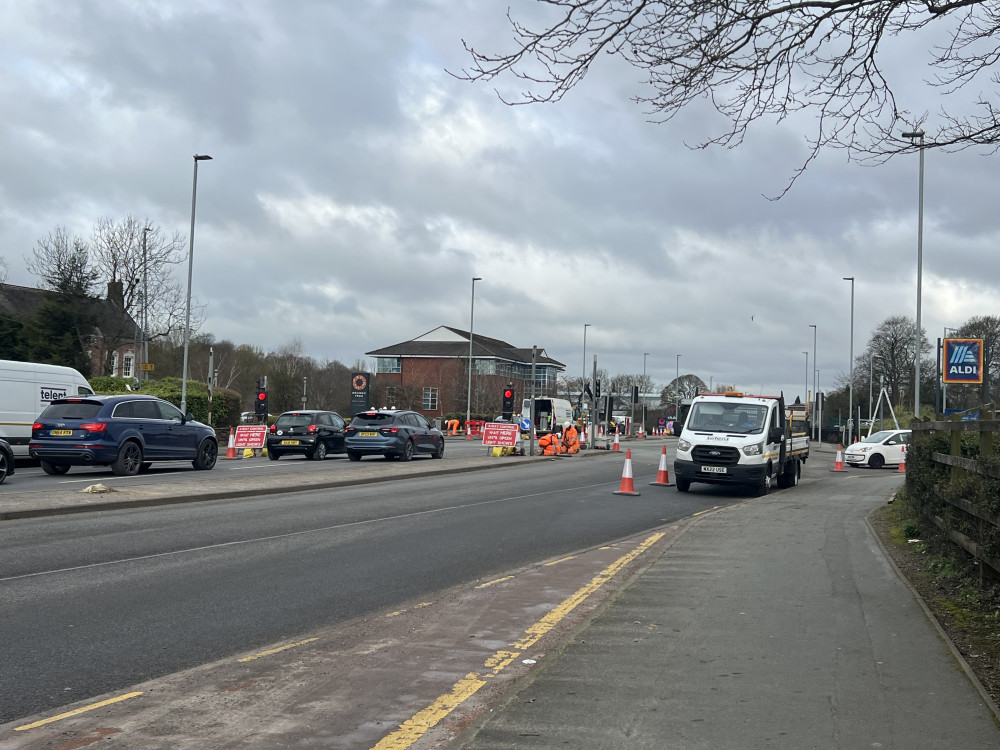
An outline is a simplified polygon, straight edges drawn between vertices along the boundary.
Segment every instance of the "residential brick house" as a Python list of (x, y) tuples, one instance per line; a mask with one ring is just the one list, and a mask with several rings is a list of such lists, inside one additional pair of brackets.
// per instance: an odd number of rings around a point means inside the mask
[[(110, 282), (106, 299), (93, 298), (91, 311), (95, 324), (87, 340), (86, 345), (91, 364), (91, 372), (82, 372), (87, 377), (102, 375), (114, 375), (122, 377), (136, 377), (139, 360), (136, 355), (142, 344), (141, 332), (132, 317), (125, 311), (121, 282)], [(23, 321), (36, 313), (46, 300), (59, 300), (60, 293), (48, 290), (0, 283), (0, 317), (13, 321)]]
[[(372, 394), (372, 406), (410, 408), (420, 412), (430, 419), (441, 418), (448, 414), (465, 414), (469, 401), (472, 414), (499, 415), (502, 405), (502, 390), (512, 384), (516, 403), (531, 395), (532, 349), (516, 347), (506, 342), (474, 333), (472, 337), (471, 400), (469, 394), (470, 333), (466, 331), (446, 326), (440, 326), (411, 340), (367, 352), (365, 355), (376, 358), (376, 371)], [(549, 357), (542, 348), (538, 348), (535, 361), (535, 396), (556, 395), (557, 377), (565, 370), (565, 365)]]

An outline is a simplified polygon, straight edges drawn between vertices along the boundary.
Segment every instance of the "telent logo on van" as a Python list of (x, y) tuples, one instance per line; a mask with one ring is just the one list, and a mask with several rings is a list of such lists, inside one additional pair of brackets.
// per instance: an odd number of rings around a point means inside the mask
[(53, 400), (65, 398), (67, 394), (67, 389), (63, 387), (45, 387), (43, 385), (40, 389), (40, 403), (47, 404)]

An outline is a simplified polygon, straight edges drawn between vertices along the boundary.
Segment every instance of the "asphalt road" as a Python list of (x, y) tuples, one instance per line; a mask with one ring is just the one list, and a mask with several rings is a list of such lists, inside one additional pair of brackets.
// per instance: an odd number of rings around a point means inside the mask
[[(616, 540), (722, 504), (742, 501), (745, 495), (702, 487), (687, 494), (648, 486), (640, 497), (624, 498), (610, 494), (620, 484), (622, 461), (569, 459), (530, 464), (514, 470), (488, 471), (317, 491), (147, 509), (6, 522), (0, 525), (0, 658), (5, 676), (0, 687), (0, 724), (114, 690), (374, 612), (462, 583), (492, 577), (526, 564)], [(634, 451), (637, 487), (654, 479), (660, 444), (650, 444)], [(261, 466), (260, 471), (328, 470), (336, 459), (306, 467), (284, 459)], [(195, 476), (224, 481), (223, 472), (173, 472), (171, 479)]]

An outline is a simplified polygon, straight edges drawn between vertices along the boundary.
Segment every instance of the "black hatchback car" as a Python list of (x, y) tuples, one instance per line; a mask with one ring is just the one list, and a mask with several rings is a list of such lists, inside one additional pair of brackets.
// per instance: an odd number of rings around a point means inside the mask
[(444, 458), (444, 435), (442, 431), (433, 427), (424, 416), (416, 412), (403, 410), (374, 410), (358, 413), (347, 428), (345, 443), (347, 455), (351, 461), (358, 461), (365, 455), (381, 455), (388, 459), (408, 461), (416, 454), (428, 454), (434, 458)]
[(42, 411), (33, 426), (28, 455), (39, 460), (46, 474), (63, 475), (74, 465), (107, 465), (117, 475), (134, 475), (149, 468), (154, 461), (190, 460), (195, 469), (208, 470), (215, 466), (218, 455), (218, 444), (214, 430), (166, 401), (149, 395), (130, 394), (70, 397), (54, 400)]
[(298, 454), (310, 459), (323, 460), (329, 453), (343, 453), (345, 449), (345, 421), (337, 412), (313, 410), (290, 411), (279, 415), (269, 429), (266, 441), (267, 455), (273, 461), (284, 455)]

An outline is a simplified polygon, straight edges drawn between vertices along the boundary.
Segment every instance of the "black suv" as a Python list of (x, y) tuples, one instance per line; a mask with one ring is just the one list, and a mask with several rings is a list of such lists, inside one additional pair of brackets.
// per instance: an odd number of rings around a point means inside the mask
[(266, 440), (266, 448), (269, 459), (276, 460), (282, 455), (299, 454), (311, 459), (322, 460), (330, 453), (343, 453), (345, 449), (345, 420), (336, 412), (313, 410), (288, 411), (278, 416), (270, 428)]
[(401, 410), (372, 410), (357, 414), (347, 428), (345, 441), (346, 451), (350, 460), (357, 461), (365, 455), (379, 454), (386, 458), (408, 461), (417, 453), (428, 454), (437, 459), (444, 458), (444, 435), (442, 431), (433, 427), (424, 416), (416, 412)]

